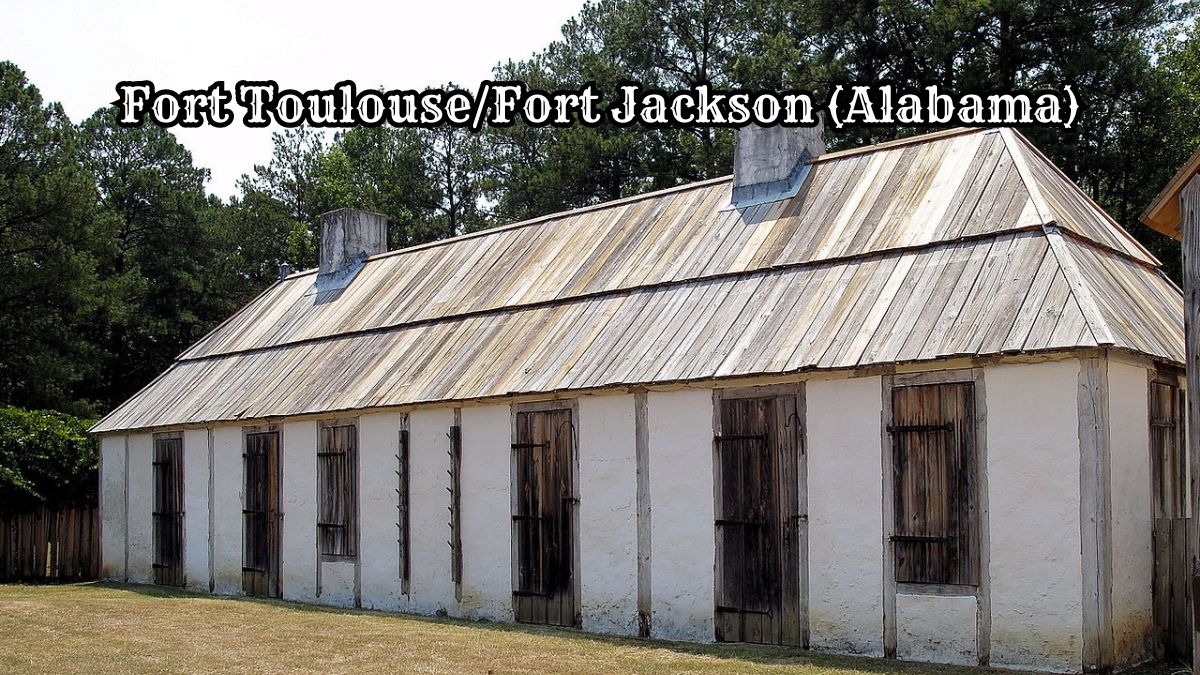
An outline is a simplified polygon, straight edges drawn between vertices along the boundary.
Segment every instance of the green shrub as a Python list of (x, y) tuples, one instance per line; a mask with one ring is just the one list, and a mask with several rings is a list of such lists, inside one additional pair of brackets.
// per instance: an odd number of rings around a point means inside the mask
[(91, 421), (52, 411), (30, 410), (7, 406), (0, 408), (0, 510), (19, 510), (43, 505), (58, 506), (92, 504), (96, 500), (98, 454), (96, 440), (87, 433)]

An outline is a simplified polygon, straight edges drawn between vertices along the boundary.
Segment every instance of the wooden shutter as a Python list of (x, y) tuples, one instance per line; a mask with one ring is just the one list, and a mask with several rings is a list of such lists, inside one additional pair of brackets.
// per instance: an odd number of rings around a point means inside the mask
[(320, 434), (320, 444), (318, 452), (318, 475), (319, 497), (318, 529), (319, 549), (322, 555), (341, 557), (352, 557), (356, 555), (357, 496), (356, 427), (352, 422), (321, 425)]
[(1187, 456), (1184, 440), (1184, 398), (1182, 390), (1178, 386), (1161, 382), (1153, 382), (1150, 386), (1151, 441), (1153, 456), (1153, 472), (1156, 518), (1179, 518), (1188, 516), (1188, 479)]
[(542, 515), (542, 499), (543, 483), (539, 478), (543, 461), (549, 444), (541, 434), (539, 439), (535, 440), (534, 435), (541, 425), (535, 424), (541, 418), (534, 413), (522, 413), (517, 416), (514, 442), (512, 448), (514, 455), (514, 480), (516, 484), (513, 519), (514, 539), (517, 551), (516, 594), (528, 596), (547, 596), (544, 552), (546, 548), (545, 519)]
[(155, 435), (153, 465), (154, 487), (153, 525), (154, 553), (153, 569), (155, 584), (180, 585), (184, 584), (183, 563), (183, 493), (182, 438), (179, 434)]
[(773, 535), (776, 522), (775, 470), (769, 432), (775, 425), (775, 408), (773, 398), (723, 400), (721, 407), (721, 436), (717, 436), (718, 484), (721, 492), (716, 521), (721, 574), (717, 611), (763, 613), (770, 613), (778, 602), (781, 573)]
[(977, 585), (979, 537), (976, 488), (977, 463), (975, 441), (973, 384), (968, 382), (896, 387), (893, 391), (893, 418), (889, 430), (892, 438), (895, 521), (894, 526), (895, 577), (897, 582), (936, 584)]
[(280, 596), (279, 569), (279, 471), (278, 460), (279, 434), (275, 431), (256, 431), (245, 434), (244, 471), (243, 548), (243, 590), (250, 595), (276, 597)]
[(449, 434), (450, 444), (449, 448), (450, 470), (450, 523), (451, 537), (449, 544), (451, 551), (451, 581), (456, 584), (461, 584), (462, 578), (461, 504), (460, 492), (461, 488), (461, 426), (455, 425), (450, 428)]
[(410, 488), (409, 463), (409, 432), (406, 428), (399, 432), (399, 444), (397, 480), (398, 523), (399, 575), (403, 589), (407, 593), (411, 574), (410, 555), (410, 521), (409, 492)]

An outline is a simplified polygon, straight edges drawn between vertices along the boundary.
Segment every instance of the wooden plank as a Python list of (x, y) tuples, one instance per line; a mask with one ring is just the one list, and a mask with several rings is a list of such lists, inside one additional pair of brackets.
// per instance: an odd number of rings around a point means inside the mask
[(639, 637), (650, 638), (652, 631), (651, 555), (652, 557), (651, 524), (650, 477), (648, 427), (648, 394), (644, 391), (634, 392), (635, 426), (635, 447), (637, 519), (636, 526), (637, 548), (637, 597)]
[(1096, 358), (1081, 360), (1078, 385), (1079, 433), (1081, 448), (1080, 488), (1081, 492), (1080, 513), (1083, 572), (1083, 664), (1085, 672), (1102, 672), (1113, 665), (1111, 551), (1112, 540), (1110, 508), (1107, 495), (1109, 486), (1108, 389), (1107, 364)]
[[(1180, 202), (1184, 265), (1184, 306), (1187, 365), (1187, 382), (1189, 394), (1187, 398), (1187, 428), (1194, 430), (1200, 429), (1200, 174), (1191, 178), (1181, 192)], [(1200, 442), (1200, 433), (1190, 433), (1187, 438), (1188, 460), (1192, 478), (1191, 503), (1192, 523), (1200, 516)], [(1188, 558), (1194, 570), (1200, 564), (1200, 527), (1194, 526), (1188, 536)], [(1193, 624), (1190, 630), (1192, 638), (1193, 669), (1200, 672), (1200, 625)], [(1200, 602), (1194, 591), (1190, 594), (1193, 605)], [(1191, 581), (1194, 589), (1198, 583), (1194, 577)]]

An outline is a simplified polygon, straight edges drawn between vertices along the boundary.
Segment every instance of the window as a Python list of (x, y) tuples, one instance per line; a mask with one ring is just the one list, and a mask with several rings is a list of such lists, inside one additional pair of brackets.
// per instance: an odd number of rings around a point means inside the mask
[(976, 486), (977, 464), (974, 413), (974, 385), (968, 381), (938, 384), (896, 387), (892, 391), (892, 423), (888, 428), (892, 443), (894, 518), (893, 546), (896, 582), (903, 583), (977, 585), (979, 537)]
[(356, 556), (357, 519), (357, 429), (353, 421), (339, 421), (320, 425), (320, 443), (318, 451), (318, 491), (319, 495), (318, 528), (318, 546), (321, 555), (336, 557), (352, 557)]
[(155, 584), (183, 585), (183, 522), (182, 437), (178, 434), (159, 434), (154, 437), (153, 477), (154, 492), (153, 521), (154, 555), (153, 568)]
[(409, 494), (409, 429), (400, 429), (399, 434), (399, 451), (397, 456), (398, 466), (397, 473), (398, 485), (397, 489), (398, 503), (398, 526), (399, 577), (402, 583), (402, 590), (406, 595), (409, 591), (410, 573), (410, 539)]
[[(449, 429), (450, 488), (450, 521), (451, 537), (450, 541), (451, 555), (451, 581), (456, 584), (461, 584), (462, 578), (462, 558), (460, 498), (461, 482), (461, 426), (456, 424)], [(460, 586), (455, 593), (462, 592)]]

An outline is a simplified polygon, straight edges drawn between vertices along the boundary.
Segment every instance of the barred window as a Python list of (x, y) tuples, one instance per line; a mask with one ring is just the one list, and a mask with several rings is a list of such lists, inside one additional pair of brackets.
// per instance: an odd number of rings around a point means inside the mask
[(357, 524), (357, 431), (354, 421), (340, 421), (321, 424), (318, 454), (318, 545), (321, 556), (352, 557), (356, 556)]
[(409, 490), (409, 429), (401, 429), (399, 433), (399, 451), (397, 455), (398, 467), (397, 473), (398, 483), (397, 491), (398, 503), (398, 531), (399, 577), (402, 583), (402, 591), (407, 594), (409, 589), (411, 565), (410, 558), (410, 523)]

